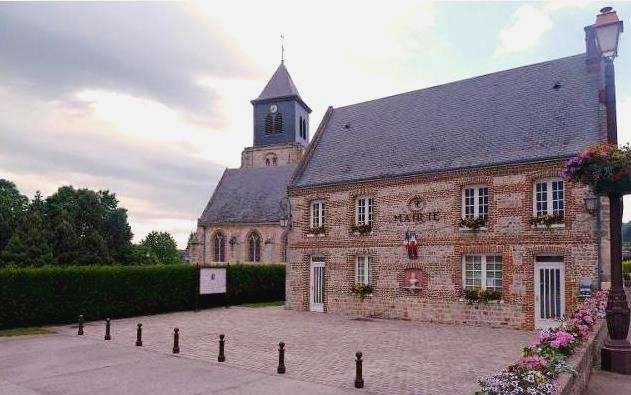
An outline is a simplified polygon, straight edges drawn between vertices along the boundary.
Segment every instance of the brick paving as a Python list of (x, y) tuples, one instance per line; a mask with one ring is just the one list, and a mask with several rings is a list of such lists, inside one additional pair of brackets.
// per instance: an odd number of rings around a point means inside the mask
[[(352, 388), (354, 376), (354, 353), (359, 350), (364, 353), (364, 369), (365, 391), (382, 394), (412, 394), (416, 395), (449, 394), (469, 394), (476, 389), (477, 379), (498, 371), (518, 358), (521, 348), (534, 340), (533, 332), (479, 327), (392, 320), (361, 321), (338, 315), (291, 311), (278, 307), (255, 308), (233, 307), (203, 310), (197, 313), (183, 312), (112, 320), (112, 341), (134, 347), (137, 322), (143, 323), (143, 348), (164, 353), (171, 353), (174, 327), (179, 327), (181, 356), (217, 363), (219, 333), (226, 333), (226, 365), (263, 373), (276, 374), (278, 341), (286, 342), (286, 377), (343, 388)], [(92, 322), (85, 325), (85, 336), (103, 339), (105, 322)], [(60, 327), (60, 333), (76, 336), (76, 327)]]

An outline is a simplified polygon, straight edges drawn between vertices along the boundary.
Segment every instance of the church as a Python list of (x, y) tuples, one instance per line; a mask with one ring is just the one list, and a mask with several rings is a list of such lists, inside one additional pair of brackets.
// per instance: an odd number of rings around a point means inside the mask
[(289, 201), (286, 194), (288, 183), (297, 165), (301, 160), (309, 141), (309, 116), (311, 110), (301, 97), (283, 61), (279, 66), (259, 96), (250, 102), (253, 106), (253, 146), (244, 149), (241, 156), (241, 167), (237, 169), (226, 169), (205, 209), (198, 220), (197, 230), (189, 242), (188, 253), (191, 261), (201, 263), (224, 262), (278, 263), (286, 261), (289, 209)]

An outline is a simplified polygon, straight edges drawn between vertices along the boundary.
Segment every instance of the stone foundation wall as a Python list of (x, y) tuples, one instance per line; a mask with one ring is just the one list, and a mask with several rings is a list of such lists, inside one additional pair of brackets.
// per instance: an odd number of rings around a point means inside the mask
[(567, 362), (579, 373), (575, 376), (569, 375), (561, 375), (557, 381), (559, 395), (581, 395), (587, 387), (594, 367), (599, 364), (601, 349), (607, 336), (607, 326), (605, 320), (601, 320), (594, 328), (588, 339), (572, 356)]

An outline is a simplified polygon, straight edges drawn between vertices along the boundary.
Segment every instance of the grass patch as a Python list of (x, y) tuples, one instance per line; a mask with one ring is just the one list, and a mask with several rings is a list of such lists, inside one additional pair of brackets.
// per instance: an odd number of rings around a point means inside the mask
[(27, 328), (22, 328), (6, 329), (0, 330), (0, 337), (8, 337), (29, 335), (33, 335), (50, 334), (56, 332), (48, 328), (40, 327), (25, 327)]
[(263, 302), (255, 303), (243, 304), (240, 306), (247, 307), (256, 308), (269, 307), (273, 307), (284, 306), (285, 301), (273, 301), (271, 302)]

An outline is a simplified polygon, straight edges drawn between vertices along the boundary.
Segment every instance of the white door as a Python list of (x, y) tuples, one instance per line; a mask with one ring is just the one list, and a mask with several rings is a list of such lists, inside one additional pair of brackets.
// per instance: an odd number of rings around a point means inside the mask
[(535, 260), (535, 325), (536, 329), (547, 329), (559, 326), (565, 310), (564, 264), (562, 256), (537, 256)]
[(310, 274), (310, 310), (316, 312), (324, 312), (324, 277), (325, 263), (323, 257), (311, 257)]

